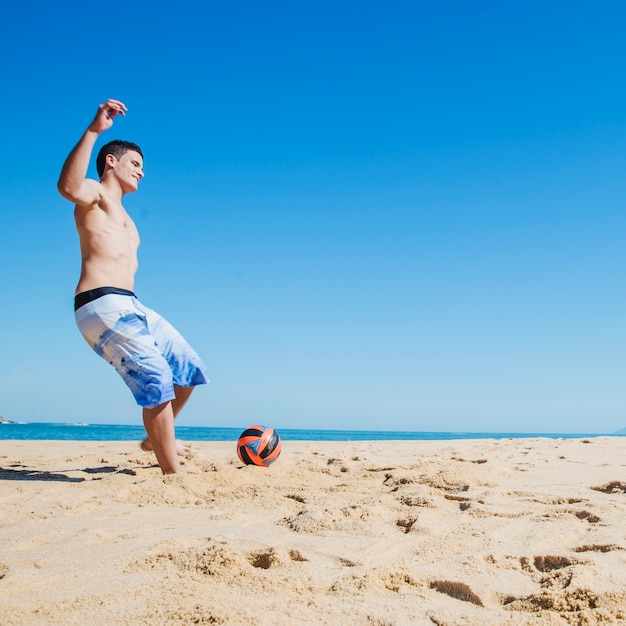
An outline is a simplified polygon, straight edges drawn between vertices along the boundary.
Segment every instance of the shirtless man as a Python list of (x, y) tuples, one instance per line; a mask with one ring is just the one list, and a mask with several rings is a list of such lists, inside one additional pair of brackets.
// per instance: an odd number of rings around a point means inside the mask
[(175, 437), (174, 419), (190, 397), (195, 385), (208, 382), (204, 365), (196, 353), (176, 330), (155, 312), (140, 303), (133, 292), (135, 274), (138, 268), (137, 251), (140, 242), (137, 228), (122, 204), (123, 195), (136, 191), (143, 176), (143, 157), (140, 147), (130, 142), (114, 141), (102, 147), (96, 160), (100, 181), (86, 178), (88, 166), (95, 143), (101, 133), (112, 127), (116, 115), (125, 115), (127, 108), (121, 101), (110, 100), (99, 106), (97, 114), (65, 162), (58, 183), (60, 194), (75, 205), (75, 221), (79, 236), (82, 261), (81, 275), (75, 292), (75, 313), (78, 326), (85, 339), (97, 353), (113, 365), (131, 390), (137, 403), (143, 407), (143, 421), (148, 436), (142, 443), (142, 450), (153, 450), (164, 474), (182, 472), (178, 456), (187, 450)]

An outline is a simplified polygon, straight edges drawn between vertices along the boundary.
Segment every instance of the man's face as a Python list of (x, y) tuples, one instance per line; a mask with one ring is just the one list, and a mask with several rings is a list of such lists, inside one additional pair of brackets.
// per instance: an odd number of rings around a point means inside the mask
[(138, 187), (138, 183), (144, 175), (143, 170), (143, 160), (140, 154), (133, 150), (127, 150), (120, 158), (115, 160), (113, 167), (116, 175), (125, 193), (136, 191)]

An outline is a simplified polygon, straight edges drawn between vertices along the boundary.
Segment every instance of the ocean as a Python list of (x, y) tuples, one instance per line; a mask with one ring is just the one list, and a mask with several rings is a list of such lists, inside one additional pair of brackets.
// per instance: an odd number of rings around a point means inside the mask
[[(544, 437), (558, 439), (591, 438), (604, 435), (597, 434), (528, 433), (456, 432), (416, 432), (394, 431), (340, 430), (277, 429), (282, 440), (342, 441), (413, 440), (491, 439)], [(145, 438), (145, 429), (140, 425), (91, 424), (81, 423), (34, 423), (0, 423), (0, 440), (68, 440), (91, 441), (116, 441), (139, 440)], [(176, 426), (176, 437), (188, 441), (236, 441), (244, 428), (224, 428)]]

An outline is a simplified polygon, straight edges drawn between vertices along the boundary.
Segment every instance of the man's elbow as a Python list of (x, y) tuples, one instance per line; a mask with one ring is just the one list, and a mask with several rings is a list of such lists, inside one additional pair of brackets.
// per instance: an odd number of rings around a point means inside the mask
[(71, 186), (66, 183), (61, 177), (57, 183), (57, 189), (61, 196), (68, 200), (73, 201), (73, 196)]
[(61, 177), (57, 184), (57, 188), (60, 194), (67, 200), (73, 203), (80, 203), (80, 199), (82, 188), (78, 187), (70, 182)]

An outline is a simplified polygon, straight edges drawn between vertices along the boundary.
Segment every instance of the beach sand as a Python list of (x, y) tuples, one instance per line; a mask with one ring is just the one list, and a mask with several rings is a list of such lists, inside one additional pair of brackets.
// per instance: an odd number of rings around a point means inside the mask
[(192, 456), (184, 462), (188, 475), (163, 477), (150, 454), (141, 452), (135, 442), (0, 441), (0, 621), (1, 625), (234, 624), (279, 625), (308, 624), (389, 626), (393, 625), (626, 624), (626, 437), (603, 437), (588, 439), (526, 439), (442, 441), (284, 442), (281, 457), (270, 468), (242, 467), (230, 442), (194, 442)]

